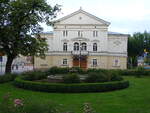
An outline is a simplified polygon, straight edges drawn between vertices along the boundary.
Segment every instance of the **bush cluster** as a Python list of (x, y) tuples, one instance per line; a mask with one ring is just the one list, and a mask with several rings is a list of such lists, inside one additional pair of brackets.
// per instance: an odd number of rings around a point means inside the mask
[(5, 83), (6, 82), (13, 81), (17, 76), (17, 74), (7, 74), (0, 76), (0, 83)]
[(89, 73), (85, 80), (85, 82), (91, 83), (102, 82), (106, 82), (107, 80), (107, 79), (106, 75), (102, 72), (97, 72), (99, 73), (94, 72), (90, 72), (92, 73)]
[(80, 78), (77, 74), (73, 73), (69, 73), (71, 74), (65, 74), (67, 75), (63, 76), (63, 82), (66, 83), (80, 83)]
[(87, 73), (87, 71), (82, 69), (78, 67), (74, 67), (70, 68), (69, 67), (63, 68), (57, 67), (53, 67), (49, 69), (46, 71), (46, 73), (47, 75), (60, 74), (75, 73), (78, 73), (83, 74)]
[(90, 72), (86, 78), (85, 81), (86, 82), (92, 83), (101, 82), (116, 81), (120, 81), (124, 79), (119, 75), (120, 74), (114, 71), (98, 71), (100, 72), (95, 73), (97, 72)]
[(53, 67), (49, 69), (46, 71), (47, 76), (48, 75), (59, 74), (65, 74), (69, 72), (69, 68), (61, 68), (57, 67)]
[(135, 69), (129, 69), (120, 71), (120, 74), (124, 76), (134, 76), (138, 77), (145, 76), (150, 76), (150, 70), (147, 70), (142, 67), (138, 67)]
[(31, 81), (35, 80), (39, 80), (44, 79), (47, 77), (45, 72), (39, 71), (34, 71), (32, 72), (26, 72), (22, 74), (23, 79)]
[(126, 88), (129, 86), (129, 82), (127, 81), (116, 81), (112, 82), (96, 83), (89, 83), (71, 84), (55, 83), (44, 83), (40, 82), (28, 81), (24, 80), (19, 77), (17, 77), (14, 82), (14, 85), (21, 88), (32, 90), (38, 91), (51, 92), (61, 92), (65, 93), (70, 92), (70, 93), (85, 92), (100, 92), (116, 90)]
[(65, 68), (53, 67), (48, 70), (47, 71), (47, 75), (56, 74), (66, 74), (70, 72), (81, 74), (86, 74), (95, 73), (99, 73), (103, 72), (105, 73), (109, 72), (107, 73), (112, 73), (116, 75), (116, 74), (126, 76), (134, 76), (141, 77), (141, 75), (148, 76), (150, 75), (150, 70), (147, 70), (142, 67), (139, 67), (135, 69), (119, 70), (120, 69), (114, 70), (108, 69), (110, 70), (102, 69), (91, 69), (83, 70), (80, 68), (76, 67), (70, 68)]

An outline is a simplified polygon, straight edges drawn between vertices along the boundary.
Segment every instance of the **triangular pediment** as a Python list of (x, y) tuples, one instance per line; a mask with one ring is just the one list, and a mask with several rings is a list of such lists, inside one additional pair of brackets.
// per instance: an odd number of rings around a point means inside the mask
[(107, 27), (110, 23), (93, 15), (81, 9), (73, 13), (62, 18), (57, 20), (56, 22), (55, 20), (56, 24), (75, 24), (73, 25), (78, 24), (82, 24), (80, 25), (84, 24), (88, 24), (89, 26), (89, 24), (98, 25), (107, 25)]

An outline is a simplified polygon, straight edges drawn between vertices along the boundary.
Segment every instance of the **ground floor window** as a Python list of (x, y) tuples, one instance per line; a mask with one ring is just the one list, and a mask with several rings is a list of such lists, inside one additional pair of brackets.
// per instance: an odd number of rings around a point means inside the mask
[(63, 59), (63, 65), (67, 65), (68, 64), (67, 59)]
[(114, 62), (114, 66), (120, 66), (119, 61), (119, 59), (115, 59)]
[(94, 68), (95, 67), (97, 66), (97, 59), (93, 59), (92, 63)]

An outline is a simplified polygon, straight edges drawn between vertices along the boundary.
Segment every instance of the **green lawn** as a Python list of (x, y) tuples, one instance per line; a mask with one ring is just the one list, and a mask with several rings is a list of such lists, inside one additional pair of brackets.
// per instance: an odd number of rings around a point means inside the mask
[(33, 101), (37, 101), (37, 100), (43, 103), (47, 101), (50, 101), (57, 104), (61, 104), (65, 110), (73, 111), (76, 113), (82, 113), (83, 103), (87, 102), (91, 103), (93, 108), (98, 112), (96, 113), (150, 113), (150, 77), (139, 78), (131, 77), (124, 78), (130, 81), (130, 86), (129, 88), (117, 91), (101, 93), (80, 93), (76, 94), (60, 93), (48, 93), (36, 92), (20, 89), (16, 88), (10, 83), (0, 84), (0, 102), (1, 100), (3, 95), (7, 93), (8, 91), (13, 97), (14, 98), (21, 98), (25, 100), (27, 100), (29, 99)]

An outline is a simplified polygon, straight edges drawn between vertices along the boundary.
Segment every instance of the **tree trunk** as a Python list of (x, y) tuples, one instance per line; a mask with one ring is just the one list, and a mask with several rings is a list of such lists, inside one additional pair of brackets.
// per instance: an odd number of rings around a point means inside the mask
[(6, 64), (5, 73), (11, 73), (11, 66), (13, 61), (15, 57), (11, 56), (7, 56), (7, 60)]

